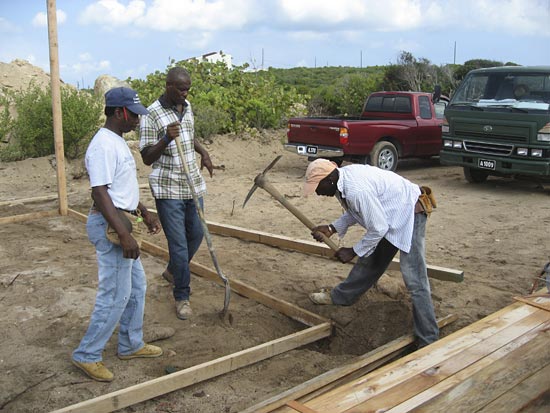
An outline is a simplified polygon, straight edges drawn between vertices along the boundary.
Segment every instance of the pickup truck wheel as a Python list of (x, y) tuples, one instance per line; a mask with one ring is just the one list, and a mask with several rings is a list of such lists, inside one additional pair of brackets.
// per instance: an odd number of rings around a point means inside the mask
[(481, 170), (475, 169), (473, 169), (469, 167), (463, 167), (465, 179), (470, 183), (474, 183), (477, 184), (482, 183), (486, 181), (489, 175), (487, 172)]
[(396, 149), (394, 145), (390, 142), (382, 141), (384, 142), (379, 142), (374, 146), (370, 156), (371, 161), (372, 165), (386, 170), (395, 171), (397, 167), (398, 158), (398, 154)]

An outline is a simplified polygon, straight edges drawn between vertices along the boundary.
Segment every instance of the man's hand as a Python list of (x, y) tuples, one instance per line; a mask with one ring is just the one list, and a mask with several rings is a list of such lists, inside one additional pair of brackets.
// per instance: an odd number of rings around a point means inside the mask
[(202, 155), (201, 156), (201, 167), (200, 165), (201, 172), (205, 166), (206, 167), (208, 171), (211, 178), (213, 177), (213, 165), (211, 161), (210, 157), (207, 152), (206, 154)]
[(135, 259), (139, 258), (140, 254), (140, 249), (135, 239), (131, 235), (130, 233), (126, 233), (123, 235), (121, 235), (119, 233), (120, 245), (123, 250), (123, 258)]
[(340, 248), (335, 254), (335, 256), (340, 262), (345, 263), (350, 262), (356, 255), (356, 254), (353, 249), (354, 248)]
[(324, 234), (328, 239), (334, 233), (332, 230), (330, 225), (322, 225), (314, 227), (311, 231), (311, 234), (315, 240), (316, 239), (319, 242), (324, 242), (322, 234)]
[(151, 234), (158, 234), (161, 230), (161, 226), (157, 216), (147, 212), (146, 214), (142, 215), (145, 223), (148, 229), (148, 233)]
[(178, 137), (180, 133), (181, 126), (179, 122), (176, 121), (168, 125), (166, 131), (166, 137), (171, 141)]

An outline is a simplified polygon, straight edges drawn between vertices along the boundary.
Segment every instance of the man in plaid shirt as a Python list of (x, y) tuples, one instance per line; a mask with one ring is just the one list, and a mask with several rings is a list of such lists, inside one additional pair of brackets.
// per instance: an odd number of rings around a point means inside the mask
[(197, 165), (195, 151), (200, 154), (200, 169), (206, 167), (212, 178), (213, 166), (207, 151), (194, 137), (194, 116), (187, 96), (191, 86), (191, 77), (185, 68), (175, 67), (167, 72), (165, 93), (148, 108), (149, 115), (142, 116), (140, 126), (140, 148), (142, 159), (146, 165), (152, 165), (152, 171), (149, 177), (150, 188), (155, 199), (157, 211), (168, 243), (170, 257), (167, 269), (163, 274), (164, 278), (173, 284), (173, 293), (176, 304), (176, 316), (181, 319), (188, 319), (192, 313), (189, 300), (190, 292), (190, 276), (189, 263), (201, 244), (204, 235), (198, 212), (193, 201), (192, 193), (187, 181), (174, 139), (180, 139), (189, 173), (202, 208), (203, 204), (203, 197), (206, 193), (206, 184)]

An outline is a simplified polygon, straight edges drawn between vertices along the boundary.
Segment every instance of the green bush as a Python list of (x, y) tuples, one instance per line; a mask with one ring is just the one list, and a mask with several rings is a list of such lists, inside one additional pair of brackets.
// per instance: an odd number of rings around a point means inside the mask
[[(14, 143), (20, 152), (23, 158), (44, 156), (56, 153), (53, 130), (53, 122), (51, 90), (49, 87), (42, 89), (35, 85), (31, 85), (27, 90), (12, 94), (17, 116), (13, 121), (11, 130)], [(100, 125), (101, 114), (103, 109), (102, 102), (89, 93), (76, 90), (65, 86), (61, 91), (64, 150), (66, 158), (73, 159), (82, 156), (91, 138)]]
[(229, 132), (238, 133), (251, 128), (263, 129), (278, 128), (285, 125), (287, 119), (296, 109), (296, 105), (305, 104), (306, 96), (298, 94), (294, 88), (277, 84), (273, 75), (267, 72), (247, 72), (248, 66), (228, 68), (223, 62), (213, 63), (188, 60), (173, 63), (162, 73), (158, 71), (147, 76), (145, 81), (128, 79), (132, 87), (137, 91), (145, 104), (150, 104), (164, 92), (166, 74), (171, 66), (180, 66), (186, 68), (191, 75), (192, 87), (189, 95), (196, 117), (196, 128), (197, 136), (205, 138), (215, 133), (224, 133)]

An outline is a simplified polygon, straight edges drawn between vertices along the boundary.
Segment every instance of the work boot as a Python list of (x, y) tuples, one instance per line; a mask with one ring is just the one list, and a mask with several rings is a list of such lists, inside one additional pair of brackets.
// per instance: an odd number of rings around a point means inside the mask
[(310, 300), (315, 304), (320, 305), (328, 305), (333, 304), (331, 296), (330, 289), (322, 289), (318, 292), (314, 293), (310, 293), (309, 296)]
[(133, 353), (125, 355), (118, 354), (118, 358), (122, 360), (128, 360), (136, 358), (153, 358), (161, 356), (163, 354), (163, 350), (159, 347), (149, 344), (145, 344), (141, 349)]
[(173, 284), (174, 284), (174, 278), (172, 273), (167, 268), (162, 274), (162, 276), (168, 283)]
[(79, 362), (73, 359), (72, 358), (72, 363), (81, 370), (88, 376), (93, 379), (97, 381), (104, 382), (109, 382), (113, 381), (114, 377), (113, 373), (106, 368), (102, 362)]
[(181, 301), (176, 301), (176, 313), (178, 318), (184, 320), (188, 319), (192, 314), (192, 311), (189, 300), (183, 300)]

